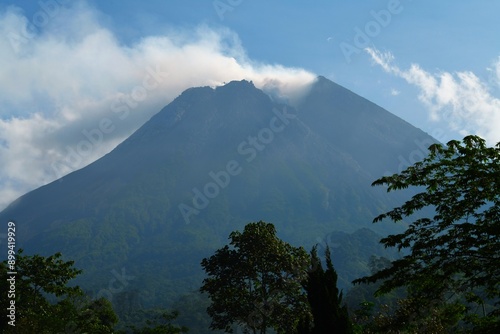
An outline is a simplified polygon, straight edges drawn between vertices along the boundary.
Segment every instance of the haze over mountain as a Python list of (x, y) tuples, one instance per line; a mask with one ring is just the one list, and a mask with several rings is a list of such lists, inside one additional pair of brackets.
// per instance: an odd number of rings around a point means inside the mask
[(247, 81), (234, 81), (217, 88), (199, 87), (186, 90), (110, 153), (88, 166), (21, 197), (0, 213), (0, 221), (17, 221), (17, 246), (29, 253), (49, 254), (60, 251), (84, 271), (79, 284), (96, 294), (103, 291), (117, 272), (131, 278), (122, 288), (135, 293), (137, 304), (170, 304), (183, 293), (197, 289), (202, 279), (199, 261), (226, 243), (228, 234), (251, 221), (264, 220), (275, 224), (281, 238), (294, 244), (309, 247), (332, 231), (352, 232), (367, 227), (381, 233), (395, 230), (393, 225), (372, 225), (371, 221), (379, 213), (401, 203), (402, 196), (388, 196), (384, 189), (370, 187), (371, 182), (386, 173), (393, 173), (424, 156), (426, 147), (435, 142), (432, 137), (369, 101), (322, 77), (318, 77), (308, 93), (292, 107), (284, 101), (263, 92)]

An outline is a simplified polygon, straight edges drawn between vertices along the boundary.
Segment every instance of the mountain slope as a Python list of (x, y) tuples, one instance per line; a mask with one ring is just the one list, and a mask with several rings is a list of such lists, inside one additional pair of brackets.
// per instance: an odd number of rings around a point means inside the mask
[(373, 179), (377, 178), (386, 173), (395, 173), (402, 167), (400, 162), (413, 163), (415, 158), (422, 158), (428, 146), (436, 142), (433, 138), (393, 114), (337, 84), (319, 76), (318, 80), (304, 100), (299, 104), (300, 118), (309, 125), (320, 135), (338, 147), (340, 151), (349, 153), (369, 175)]
[[(415, 142), (431, 144), (434, 139), (383, 109), (320, 76), (306, 97), (294, 108), (273, 101), (270, 97), (247, 81), (233, 82), (215, 89), (204, 87), (188, 89), (110, 153), (90, 165), (59, 180), (26, 194), (0, 213), (0, 220), (17, 220), (19, 245), (30, 253), (49, 254), (61, 250), (66, 257), (76, 260), (76, 266), (85, 270), (80, 284), (97, 294), (104, 290), (113, 298), (117, 297), (108, 286), (115, 273), (125, 271), (129, 277), (137, 277), (124, 283), (123, 291), (128, 291), (145, 304), (170, 303), (182, 293), (197, 288), (201, 279), (200, 261), (226, 242), (229, 233), (250, 221), (264, 220), (274, 223), (282, 238), (293, 243), (310, 246), (330, 231), (354, 231), (363, 227), (371, 227), (372, 218), (382, 211), (400, 203), (401, 198), (387, 195), (384, 190), (371, 188), (370, 183), (386, 171), (395, 172), (401, 156), (408, 156), (415, 148)], [(392, 229), (391, 224), (376, 227), (380, 233)]]

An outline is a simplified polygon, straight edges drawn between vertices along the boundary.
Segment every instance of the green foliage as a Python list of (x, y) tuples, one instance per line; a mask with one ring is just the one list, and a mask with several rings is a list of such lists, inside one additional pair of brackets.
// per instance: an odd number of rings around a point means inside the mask
[[(464, 307), (470, 305), (464, 297), (480, 289), (485, 295), (475, 300), (480, 303), (500, 297), (500, 266), (498, 266), (500, 250), (500, 143), (493, 147), (487, 147), (484, 140), (476, 136), (464, 137), (463, 142), (451, 141), (445, 146), (437, 144), (431, 146), (429, 156), (398, 174), (381, 178), (375, 181), (372, 185), (387, 185), (387, 192), (412, 187), (420, 187), (423, 191), (415, 195), (403, 205), (375, 218), (375, 223), (388, 217), (395, 222), (413, 219), (405, 232), (384, 238), (380, 241), (387, 247), (410, 248), (410, 253), (399, 260), (393, 261), (391, 266), (381, 270), (370, 276), (359, 279), (354, 282), (374, 282), (382, 280), (378, 293), (386, 293), (400, 286), (407, 286), (410, 299), (416, 301), (420, 310), (427, 309), (428, 313), (434, 310), (446, 310), (448, 318), (457, 321), (464, 315)], [(433, 217), (414, 218), (413, 214), (425, 208), (431, 208), (435, 211)], [(498, 308), (488, 314), (493, 319), (498, 320)], [(454, 310), (455, 314), (449, 314), (450, 309)]]
[(473, 329), (472, 333), (491, 334), (495, 334), (500, 333), (500, 319), (498, 311), (495, 313), (496, 317), (493, 316), (494, 314), (488, 317), (482, 317), (477, 314), (472, 314), (468, 316), (466, 320), (473, 325)]
[(382, 304), (376, 312), (373, 303), (367, 302), (361, 303), (360, 307), (355, 313), (354, 317), (356, 333), (366, 333), (395, 334), (399, 333), (420, 334), (459, 333), (456, 324), (464, 312), (464, 306), (458, 303), (442, 304), (434, 304), (428, 305), (416, 302), (415, 300), (402, 298), (398, 300), (395, 307), (387, 304)]
[(309, 313), (307, 300), (300, 283), (306, 278), (309, 259), (307, 252), (301, 247), (293, 247), (279, 239), (276, 235), (275, 227), (271, 224), (260, 221), (256, 223), (250, 223), (246, 225), (243, 232), (235, 231), (230, 234), (231, 243), (216, 251), (212, 257), (203, 259), (201, 264), (208, 276), (204, 281), (200, 290), (209, 294), (212, 304), (208, 307), (207, 311), (212, 318), (211, 329), (221, 329), (231, 333), (233, 325), (243, 326), (254, 333), (265, 333), (267, 328), (272, 328), (279, 333), (293, 333), (300, 319)]
[[(78, 286), (68, 286), (68, 282), (76, 277), (82, 271), (73, 267), (74, 261), (63, 261), (61, 253), (57, 253), (48, 257), (43, 257), (39, 255), (25, 256), (21, 248), (16, 255), (15, 296), (12, 300), (5, 292), (1, 295), (0, 300), (3, 310), (14, 300), (16, 311), (15, 316), (15, 327), (2, 322), (1, 328), (2, 332), (28, 333), (57, 333), (61, 332), (82, 333), (112, 333), (114, 325), (119, 321), (111, 306), (110, 302), (105, 299), (89, 300)], [(5, 261), (0, 266), (1, 277), (6, 277), (9, 270)], [(0, 283), (1, 291), (8, 291), (7, 281), (3, 279)]]
[(313, 334), (330, 333), (337, 333), (342, 334), (353, 333), (352, 325), (348, 314), (347, 307), (342, 305), (342, 294), (337, 287), (337, 274), (332, 265), (329, 248), (325, 250), (326, 264), (326, 272), (322, 266), (321, 261), (318, 257), (316, 247), (313, 247), (311, 254), (311, 269), (308, 273), (307, 279), (304, 284), (313, 319), (313, 325), (310, 331), (304, 330), (299, 333), (309, 333)]

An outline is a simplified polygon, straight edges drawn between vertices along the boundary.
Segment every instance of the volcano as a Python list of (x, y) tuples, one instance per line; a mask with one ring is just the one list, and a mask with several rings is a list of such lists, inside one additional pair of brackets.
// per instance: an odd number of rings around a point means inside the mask
[(199, 261), (227, 243), (228, 234), (249, 222), (263, 220), (274, 224), (281, 238), (295, 245), (311, 246), (333, 231), (350, 232), (368, 228), (382, 235), (395, 230), (394, 224), (371, 224), (375, 216), (402, 203), (404, 197), (385, 193), (385, 189), (371, 187), (372, 182), (385, 174), (393, 174), (426, 153), (426, 147), (436, 142), (432, 137), (384, 109), (323, 77), (318, 77), (305, 96), (292, 105), (257, 88), (249, 81), (234, 81), (219, 87), (199, 87), (186, 90), (113, 150), (90, 165), (22, 196), (0, 213), (0, 221), (16, 220), (18, 244), (26, 253), (47, 255), (60, 252), (83, 271), (78, 284), (91, 293), (111, 298), (116, 305), (119, 293), (127, 293), (133, 305), (168, 305), (184, 293), (198, 289), (203, 277)]

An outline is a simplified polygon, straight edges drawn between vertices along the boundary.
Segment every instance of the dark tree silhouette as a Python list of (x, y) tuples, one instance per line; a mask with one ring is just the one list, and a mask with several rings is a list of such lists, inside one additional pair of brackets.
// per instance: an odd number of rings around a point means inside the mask
[(313, 319), (312, 328), (308, 331), (304, 330), (308, 321), (304, 319), (301, 333), (309, 333), (313, 334), (328, 333), (337, 333), (342, 334), (349, 333), (353, 333), (353, 328), (348, 314), (347, 307), (342, 305), (342, 293), (337, 286), (337, 274), (332, 264), (330, 251), (328, 247), (325, 252), (326, 264), (326, 270), (324, 269), (318, 256), (316, 247), (313, 247), (311, 254), (311, 269), (308, 274), (308, 277), (304, 284)]

